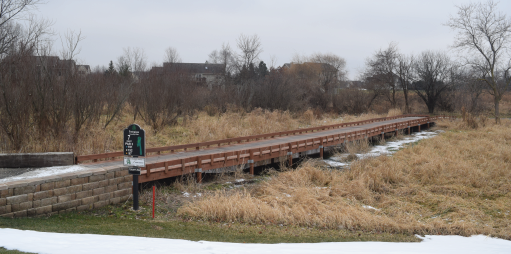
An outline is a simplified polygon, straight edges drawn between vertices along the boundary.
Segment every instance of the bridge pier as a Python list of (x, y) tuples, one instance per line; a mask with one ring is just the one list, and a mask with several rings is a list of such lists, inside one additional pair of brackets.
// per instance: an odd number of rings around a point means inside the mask
[(253, 175), (254, 175), (254, 157), (253, 152), (254, 151), (250, 150), (250, 156), (248, 162), (250, 165), (250, 174)]
[(320, 150), (320, 157), (322, 160), (324, 156), (322, 155), (324, 155), (323, 140), (324, 139), (321, 139), (319, 148)]
[(197, 169), (195, 169), (196, 175), (197, 183), (201, 183), (202, 181), (202, 161), (199, 156), (197, 159)]

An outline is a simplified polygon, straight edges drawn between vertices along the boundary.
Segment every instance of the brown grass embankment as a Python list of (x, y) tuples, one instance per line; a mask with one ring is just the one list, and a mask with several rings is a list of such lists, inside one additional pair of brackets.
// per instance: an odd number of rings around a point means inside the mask
[(341, 171), (322, 168), (311, 162), (305, 163), (295, 170), (286, 171), (275, 175), (252, 189), (232, 190), (218, 190), (186, 204), (177, 211), (179, 215), (188, 218), (216, 221), (295, 225), (314, 227), (337, 228), (375, 232), (383, 232), (415, 234), (457, 234), (462, 235), (485, 234), (511, 240), (511, 121), (505, 120), (502, 125), (487, 124), (475, 130), (460, 121), (438, 123), (439, 127), (446, 127), (448, 131), (432, 139), (422, 140), (419, 144), (400, 151), (390, 157), (385, 156), (355, 161), (348, 170)]

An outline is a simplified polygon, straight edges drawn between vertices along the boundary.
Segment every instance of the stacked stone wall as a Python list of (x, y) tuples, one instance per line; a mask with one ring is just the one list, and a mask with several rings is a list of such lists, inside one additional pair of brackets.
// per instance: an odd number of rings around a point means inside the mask
[(127, 167), (112, 167), (87, 170), (35, 179), (26, 180), (11, 182), (0, 184), (0, 216), (7, 217), (19, 217), (51, 215), (64, 212), (89, 210), (99, 208), (107, 205), (120, 203), (129, 199), (132, 193), (132, 176), (128, 174)]

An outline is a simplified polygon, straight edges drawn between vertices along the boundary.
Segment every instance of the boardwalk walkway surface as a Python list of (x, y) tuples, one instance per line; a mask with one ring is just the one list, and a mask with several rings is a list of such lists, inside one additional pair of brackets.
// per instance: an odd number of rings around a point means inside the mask
[[(416, 126), (427, 124), (436, 120), (425, 116), (411, 116), (357, 125), (289, 136), (277, 137), (238, 144), (201, 149), (151, 156), (146, 158), (146, 168), (143, 169), (139, 182), (146, 182), (195, 172), (200, 180), (202, 172), (213, 169), (246, 164), (250, 165), (252, 174), (254, 163), (274, 158), (286, 156), (291, 160), (294, 154), (310, 150), (319, 149), (322, 153), (325, 146), (337, 145), (344, 142), (357, 140), (379, 135), (390, 132), (395, 132), (399, 129), (409, 129)], [(82, 164), (83, 167), (92, 168), (98, 168), (116, 166), (122, 166), (122, 160), (96, 162), (88, 164)]]
[[(147, 153), (154, 155), (147, 157), (146, 165), (138, 179), (140, 183), (189, 174), (195, 174), (197, 180), (201, 181), (203, 172), (217, 172), (223, 168), (235, 167), (250, 168), (250, 173), (254, 174), (254, 167), (278, 161), (292, 163), (292, 159), (304, 154), (319, 153), (321, 158), (325, 147), (331, 147), (358, 140), (374, 137), (383, 136), (387, 133), (398, 133), (403, 130), (409, 134), (412, 129), (420, 130), (421, 126), (428, 126), (441, 117), (432, 117), (420, 115), (406, 115), (367, 120), (349, 123), (345, 123), (243, 137), (174, 146), (147, 148)], [(113, 152), (111, 153), (76, 156), (75, 163), (80, 164), (64, 169), (48, 168), (35, 177), (6, 178), (0, 181), (0, 216), (7, 217), (47, 216), (60, 213), (89, 210), (120, 203), (129, 200), (134, 190), (133, 185), (134, 178), (122, 163), (123, 152)]]

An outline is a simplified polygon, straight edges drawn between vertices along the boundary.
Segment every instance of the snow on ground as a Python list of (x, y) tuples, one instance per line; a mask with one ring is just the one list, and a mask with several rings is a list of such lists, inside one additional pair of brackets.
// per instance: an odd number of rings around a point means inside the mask
[(16, 181), (20, 180), (31, 179), (49, 176), (54, 175), (68, 173), (88, 169), (78, 165), (73, 165), (75, 166), (63, 166), (47, 167), (38, 169), (31, 171), (18, 175), (1, 179), (0, 178), (0, 183)]
[(381, 209), (378, 209), (374, 207), (367, 205), (363, 205), (362, 207), (366, 209), (375, 210), (379, 211)]
[[(413, 133), (413, 135), (407, 136), (403, 139), (396, 141), (390, 142), (386, 142), (385, 145), (378, 145), (373, 147), (368, 153), (360, 154), (356, 154), (357, 158), (361, 159), (371, 157), (376, 157), (382, 155), (390, 155), (394, 153), (400, 149), (404, 148), (406, 144), (413, 143), (423, 139), (431, 138), (437, 135), (440, 131), (433, 132), (429, 131), (423, 131), (421, 132)], [(349, 165), (349, 163), (343, 162), (343, 157), (331, 157), (323, 161), (332, 167), (344, 167)]]
[(253, 254), (269, 253), (292, 254), (313, 253), (317, 254), (326, 253), (378, 253), (382, 254), (393, 253), (411, 253), (420, 254), (433, 253), (437, 254), (478, 253), (507, 254), (511, 253), (511, 241), (488, 237), (481, 235), (469, 237), (453, 236), (436, 236), (426, 235), (421, 243), (359, 242), (307, 243), (263, 244), (252, 244), (194, 241), (171, 239), (104, 235), (50, 233), (12, 229), (0, 229), (0, 246), (10, 250), (14, 249), (26, 252), (54, 254), (83, 253), (105, 254), (128, 253), (141, 253), (153, 254), (164, 253), (236, 253)]

